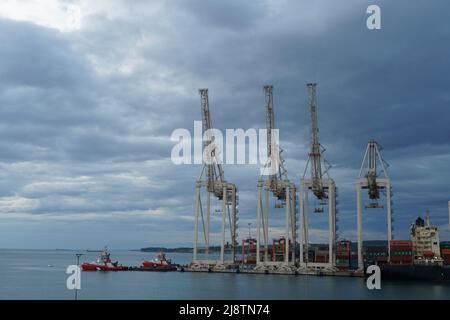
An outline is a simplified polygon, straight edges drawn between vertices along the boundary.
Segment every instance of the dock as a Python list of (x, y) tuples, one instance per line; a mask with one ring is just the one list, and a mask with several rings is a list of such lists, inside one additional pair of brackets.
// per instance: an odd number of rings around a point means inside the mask
[(285, 269), (279, 270), (276, 269), (272, 270), (260, 270), (253, 268), (224, 268), (226, 269), (218, 268), (192, 268), (188, 266), (183, 266), (178, 269), (178, 271), (183, 272), (193, 272), (212, 273), (216, 273), (255, 274), (280, 275), (297, 275), (320, 276), (325, 276), (348, 277), (353, 277), (364, 278), (364, 273), (360, 271), (356, 270), (342, 271), (318, 270), (289, 270)]

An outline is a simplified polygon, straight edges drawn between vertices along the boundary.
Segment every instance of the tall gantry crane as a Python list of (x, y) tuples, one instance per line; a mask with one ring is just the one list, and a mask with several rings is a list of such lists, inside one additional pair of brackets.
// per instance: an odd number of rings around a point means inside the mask
[[(257, 223), (256, 225), (257, 239), (257, 248), (256, 253), (257, 269), (290, 268), (295, 264), (295, 256), (297, 233), (297, 206), (296, 189), (295, 184), (289, 181), (282, 156), (278, 141), (279, 139), (278, 132), (275, 128), (274, 110), (273, 101), (273, 85), (264, 86), (266, 114), (267, 138), (267, 162), (264, 166), (258, 181)], [(283, 261), (277, 261), (273, 255), (271, 261), (269, 261), (269, 195), (271, 192), (275, 199), (275, 208), (285, 208), (284, 235), (284, 246)], [(263, 260), (260, 256), (261, 244), (261, 230), (263, 237), (263, 245), (264, 249)]]
[[(300, 248), (300, 268), (318, 268), (335, 269), (335, 262), (334, 251), (336, 239), (336, 198), (337, 192), (335, 182), (330, 177), (328, 172), (330, 167), (329, 163), (325, 160), (323, 154), (325, 150), (319, 142), (318, 132), (319, 134), (317, 115), (317, 102), (316, 89), (317, 85), (314, 82), (307, 85), (309, 103), (308, 103), (311, 120), (311, 136), (309, 156), (303, 176), (301, 180), (300, 202), (300, 206), (302, 226), (302, 234)], [(312, 192), (314, 197), (319, 201), (320, 205), (314, 209), (315, 213), (324, 213), (324, 206), (328, 205), (329, 252), (328, 253), (328, 262), (310, 262), (308, 257), (309, 243), (309, 232), (308, 213), (309, 209), (308, 196), (308, 192)], [(308, 167), (311, 175), (307, 177)]]
[[(234, 264), (236, 259), (237, 232), (238, 212), (238, 202), (237, 189), (235, 185), (226, 181), (224, 177), (224, 171), (218, 157), (220, 151), (212, 141), (212, 129), (208, 93), (208, 89), (200, 89), (202, 120), (203, 142), (204, 155), (203, 158), (203, 167), (199, 178), (196, 184), (195, 221), (195, 234), (193, 252), (193, 267), (208, 267), (213, 266), (217, 268), (222, 268), (228, 263)], [(212, 197), (216, 198), (221, 204), (221, 209), (215, 210), (221, 214), (221, 223), (220, 244), (221, 248), (219, 260), (210, 260), (209, 257), (211, 225), (211, 203)], [(230, 235), (230, 241), (226, 246), (231, 248), (231, 260), (225, 261), (226, 222), (227, 218)], [(199, 232), (203, 234), (204, 246), (204, 260), (198, 259), (199, 241)], [(206, 205), (202, 204), (202, 189), (206, 197)], [(199, 220), (203, 229), (199, 230)]]
[[(381, 194), (384, 194), (386, 198), (387, 223), (388, 255), (390, 258), (390, 243), (393, 237), (392, 218), (392, 191), (391, 182), (386, 169), (387, 169), (388, 165), (382, 157), (380, 152), (381, 148), (375, 140), (370, 140), (367, 147), (356, 184), (357, 194), (357, 223), (358, 245), (358, 269), (363, 270), (363, 250), (362, 227), (362, 190), (367, 188), (368, 192), (369, 203), (364, 207), (367, 209), (384, 209), (384, 206), (379, 204)], [(382, 170), (378, 170), (380, 166)]]

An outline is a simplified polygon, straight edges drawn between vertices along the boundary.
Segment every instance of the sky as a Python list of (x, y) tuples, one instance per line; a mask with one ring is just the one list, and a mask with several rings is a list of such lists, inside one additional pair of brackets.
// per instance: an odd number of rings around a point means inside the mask
[[(201, 121), (199, 88), (208, 88), (213, 126), (221, 130), (228, 128), (265, 128), (263, 84), (274, 84), (275, 125), (280, 129), (280, 141), (290, 179), (298, 185), (306, 164), (309, 142), (309, 122), (306, 83), (317, 82), (320, 141), (326, 149), (325, 156), (332, 165), (330, 172), (339, 189), (339, 237), (355, 241), (356, 227), (355, 182), (368, 140), (375, 139), (382, 145), (393, 187), (395, 239), (408, 239), (409, 225), (429, 208), (433, 223), (440, 227), (442, 240), (450, 240), (447, 203), (450, 199), (450, 60), (450, 2), (443, 0), (431, 1), (326, 1), (286, 0), (224, 1), (176, 0), (171, 1), (79, 0), (1, 0), (0, 5), (0, 248), (98, 248), (106, 245), (118, 249), (132, 249), (147, 246), (191, 246), (193, 238), (195, 182), (201, 171), (201, 165), (174, 165), (169, 157), (175, 143), (169, 137), (178, 128), (193, 130), (194, 121)], [(225, 165), (225, 177), (239, 187), (240, 238), (248, 234), (248, 222), (255, 226), (258, 165)], [(386, 218), (383, 210), (366, 210), (364, 214), (365, 240), (386, 238)], [(381, 7), (382, 30), (368, 30), (366, 9), (372, 3)], [(326, 233), (320, 216), (311, 218), (311, 239), (321, 242)], [(282, 224), (283, 213), (272, 215), (275, 233)], [(213, 243), (217, 238), (218, 227), (213, 227)]]

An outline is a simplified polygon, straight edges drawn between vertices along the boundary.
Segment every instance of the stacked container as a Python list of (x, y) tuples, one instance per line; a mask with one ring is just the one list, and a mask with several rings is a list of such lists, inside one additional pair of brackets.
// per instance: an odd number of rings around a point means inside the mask
[(317, 263), (328, 263), (329, 259), (329, 253), (328, 246), (319, 246), (315, 248), (315, 257), (314, 261)]
[(390, 243), (390, 263), (393, 264), (398, 264), (409, 265), (413, 264), (413, 246), (412, 241), (404, 240), (392, 240)]
[(445, 242), (440, 244), (441, 254), (441, 256), (443, 260), (444, 265), (450, 265), (450, 244), (449, 242)]
[(355, 252), (351, 252), (350, 257), (350, 269), (357, 269), (358, 267), (358, 254)]
[(365, 253), (365, 257), (366, 263), (367, 265), (378, 264), (376, 265), (384, 264), (387, 262), (388, 258), (388, 254), (387, 250), (385, 246), (371, 246), (366, 248)]
[(336, 259), (336, 266), (338, 270), (348, 270), (350, 267), (351, 244), (351, 242), (346, 240), (343, 240), (338, 242), (337, 241)]
[[(286, 238), (282, 237), (278, 239), (273, 239), (272, 250), (272, 261), (274, 262), (279, 261), (277, 262), (283, 261), (285, 260), (285, 256), (286, 252), (285, 253), (286, 245)], [(290, 239), (289, 242), (289, 248), (292, 248), (292, 245)], [(291, 257), (291, 250), (289, 250), (289, 257)]]

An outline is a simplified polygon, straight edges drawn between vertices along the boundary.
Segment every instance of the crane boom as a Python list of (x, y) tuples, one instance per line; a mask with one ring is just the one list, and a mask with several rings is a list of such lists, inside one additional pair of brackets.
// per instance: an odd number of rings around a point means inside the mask
[(266, 117), (267, 139), (267, 154), (268, 158), (270, 158), (272, 153), (272, 130), (275, 129), (274, 121), (273, 100), (273, 86), (271, 85), (265, 85), (264, 88), (266, 104)]
[(327, 197), (323, 184), (322, 159), (322, 155), (323, 149), (319, 142), (318, 132), (319, 134), (317, 115), (317, 106), (316, 87), (316, 83), (307, 84), (309, 100), (309, 107), (311, 119), (311, 138), (310, 147), (309, 160), (311, 167), (311, 172), (312, 190), (315, 196), (319, 199), (326, 199)]
[[(273, 157), (278, 157), (276, 172), (269, 177), (270, 183), (270, 189), (274, 195), (280, 199), (285, 199), (285, 184), (279, 182), (284, 181), (288, 181), (287, 173), (284, 167), (284, 161), (281, 155), (282, 150), (280, 148), (278, 144), (274, 139), (275, 121), (274, 113), (273, 96), (273, 85), (266, 85), (264, 87), (266, 106), (266, 118), (267, 140), (267, 153), (269, 161), (275, 161)], [(276, 152), (277, 154), (273, 154)]]
[[(215, 188), (215, 182), (224, 182), (224, 173), (222, 167), (218, 162), (216, 158), (216, 149), (214, 146), (210, 149), (211, 153), (207, 155), (209, 161), (206, 165), (207, 175), (207, 185), (208, 191), (216, 193), (221, 198), (221, 190), (217, 190), (220, 188)], [(199, 91), (201, 98), (202, 120), (202, 127), (203, 133), (205, 137), (203, 144), (204, 149), (208, 148), (211, 142), (212, 137), (211, 130), (212, 129), (210, 111), (209, 106), (208, 89), (200, 89)]]

